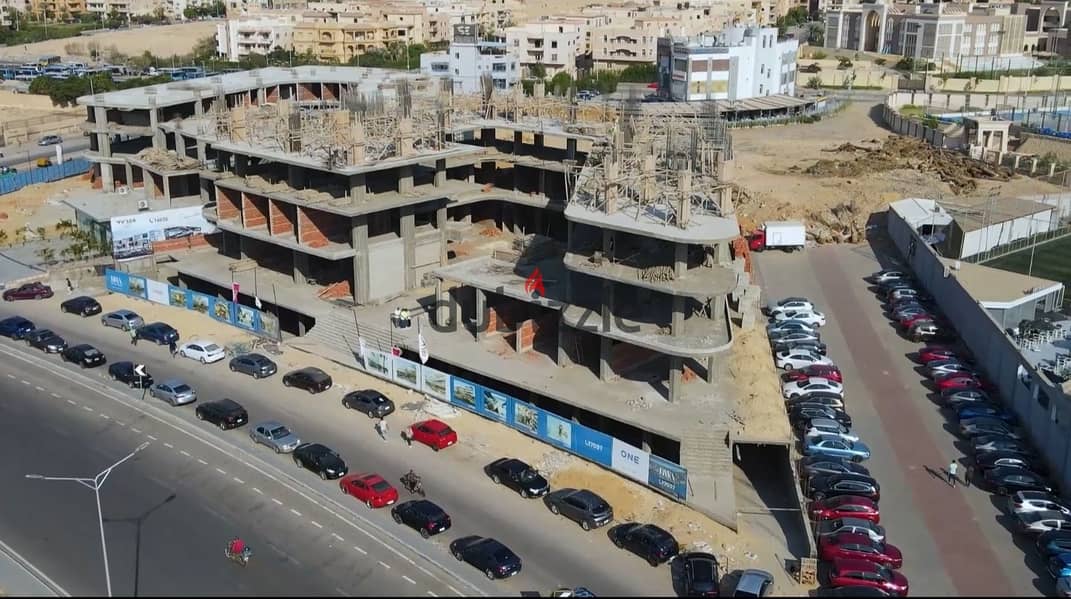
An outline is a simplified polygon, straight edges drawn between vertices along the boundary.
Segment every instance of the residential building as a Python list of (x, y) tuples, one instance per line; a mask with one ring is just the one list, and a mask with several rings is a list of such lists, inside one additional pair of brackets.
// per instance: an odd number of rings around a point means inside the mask
[(428, 75), (449, 77), (452, 81), (454, 93), (476, 93), (482, 89), (484, 79), (488, 78), (496, 89), (509, 89), (519, 81), (521, 73), (517, 56), (508, 51), (507, 43), (500, 41), (479, 40), (477, 25), (455, 25), (454, 38), (448, 50), (444, 52), (429, 52), (421, 55), (421, 71)]
[(0, 26), (14, 26), (14, 20), (13, 16), (15, 13), (30, 14), (31, 10), (31, 4), (30, 0), (0, 0)]
[(778, 28), (732, 27), (716, 34), (706, 34), (689, 38), (665, 39), (661, 46), (668, 49), (669, 55), (666, 60), (659, 60), (660, 80), (670, 80), (669, 93), (671, 98), (680, 101), (716, 100), (744, 100), (749, 98), (776, 95), (793, 95), (795, 91), (796, 59), (799, 43), (796, 39), (778, 39)]
[(250, 54), (266, 54), (277, 48), (285, 50), (293, 50), (293, 35), (295, 26), (301, 21), (302, 11), (280, 11), (265, 13), (253, 13), (229, 19), (217, 25), (217, 53), (231, 61), (237, 61)]
[(1050, 32), (1056, 32), (1052, 39), (1066, 39), (1066, 35), (1060, 35), (1056, 30), (1067, 29), (1071, 23), (1071, 0), (1040, 0), (1033, 2), (1018, 2), (1013, 5), (1013, 13), (1025, 16), (1023, 53), (1050, 52), (1057, 53), (1058, 48), (1050, 41)]
[(114, 13), (126, 18), (137, 15), (152, 15), (160, 5), (157, 0), (85, 0), (86, 4), (86, 10), (91, 13), (102, 15), (110, 15)]
[(51, 19), (56, 18), (76, 17), (86, 11), (86, 0), (29, 0), (29, 12), (37, 18), (46, 17)]
[(625, 4), (621, 5), (590, 5), (581, 9), (581, 14), (588, 16), (601, 16), (604, 20), (589, 29), (590, 50), (595, 69), (616, 69), (632, 64), (653, 63), (657, 55), (657, 40), (661, 37), (675, 37), (695, 35), (703, 32), (720, 30), (731, 25), (732, 21), (727, 12), (719, 10), (713, 11), (710, 7), (646, 5)]
[(549, 78), (560, 72), (576, 75), (577, 68), (577, 58), (589, 53), (589, 31), (587, 18), (547, 18), (507, 28), (505, 34), (508, 49), (519, 58), (521, 66), (527, 69), (540, 65), (544, 68)]
[(402, 23), (390, 23), (380, 20), (370, 21), (366, 13), (329, 12), (305, 11), (300, 22), (295, 25), (293, 33), (294, 50), (298, 53), (310, 52), (321, 60), (345, 63), (371, 49), (383, 49), (394, 43), (410, 44), (423, 43), (422, 26)]

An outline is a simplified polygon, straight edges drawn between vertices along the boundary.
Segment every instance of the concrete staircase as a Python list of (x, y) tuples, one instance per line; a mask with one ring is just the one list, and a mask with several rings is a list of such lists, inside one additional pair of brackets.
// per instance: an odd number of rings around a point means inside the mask
[(330, 348), (337, 353), (342, 353), (353, 358), (354, 364), (358, 363), (356, 357), (359, 351), (359, 338), (363, 338), (368, 349), (386, 352), (390, 352), (393, 344), (403, 349), (417, 351), (415, 326), (405, 330), (396, 329), (392, 332), (384, 328), (379, 328), (362, 323), (359, 330), (352, 311), (341, 307), (332, 307), (329, 311), (317, 317), (316, 323), (302, 340), (312, 344), (319, 344)]
[(687, 468), (690, 486), (688, 499), (696, 507), (717, 521), (736, 530), (736, 511), (732, 453), (726, 441), (729, 426), (719, 423), (713, 427), (709, 424), (693, 427), (683, 433), (682, 440), (681, 465)]

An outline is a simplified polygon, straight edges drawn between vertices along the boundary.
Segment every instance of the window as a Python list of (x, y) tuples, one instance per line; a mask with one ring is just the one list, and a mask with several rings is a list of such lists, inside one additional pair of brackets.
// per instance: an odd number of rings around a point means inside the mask
[(551, 42), (551, 47), (552, 49), (556, 49), (558, 46), (558, 42), (555, 40)]

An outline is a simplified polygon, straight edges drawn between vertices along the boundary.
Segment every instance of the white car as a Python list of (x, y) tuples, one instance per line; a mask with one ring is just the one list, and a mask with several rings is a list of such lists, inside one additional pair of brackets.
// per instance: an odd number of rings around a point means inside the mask
[(1016, 514), (1047, 511), (1059, 512), (1071, 518), (1071, 507), (1063, 499), (1042, 491), (1019, 491), (1008, 498), (1009, 506), (1009, 511)]
[(809, 395), (818, 392), (831, 393), (843, 398), (843, 388), (842, 384), (820, 377), (811, 377), (805, 380), (790, 381), (782, 383), (782, 388), (783, 396), (788, 399)]
[(1066, 515), (1059, 512), (1045, 511), (1040, 511), (1036, 512), (1031, 512), (1015, 514), (1018, 521), (1020, 531), (1027, 534), (1036, 535), (1052, 531), (1067, 531), (1071, 530), (1071, 522)]
[(907, 278), (907, 275), (901, 271), (895, 270), (883, 270), (873, 275), (873, 281), (878, 284), (899, 280)]
[(798, 349), (789, 349), (775, 353), (775, 363), (778, 368), (786, 370), (800, 369), (813, 364), (824, 365), (833, 365), (833, 361), (829, 358), (808, 350)]
[(182, 344), (178, 349), (178, 354), (187, 358), (198, 360), (203, 364), (218, 362), (224, 359), (226, 355), (225, 349), (211, 340), (194, 340)]
[(778, 313), (796, 311), (815, 311), (815, 307), (812, 302), (804, 298), (792, 297), (794, 298), (787, 298), (769, 306), (768, 313), (772, 316)]
[(792, 311), (777, 312), (772, 315), (774, 322), (789, 321), (789, 320), (803, 323), (812, 326), (824, 326), (826, 323), (825, 315), (820, 312), (809, 310), (798, 310)]
[(811, 437), (834, 436), (854, 443), (860, 441), (860, 437), (849, 428), (832, 419), (816, 418), (811, 420), (810, 425), (805, 434), (806, 437)]

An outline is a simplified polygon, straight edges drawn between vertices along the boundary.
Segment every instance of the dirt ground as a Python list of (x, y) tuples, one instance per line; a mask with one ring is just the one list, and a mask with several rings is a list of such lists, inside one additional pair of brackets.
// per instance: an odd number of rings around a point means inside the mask
[(734, 163), (730, 168), (730, 180), (737, 185), (736, 208), (743, 228), (749, 231), (764, 220), (804, 219), (811, 235), (822, 242), (861, 241), (869, 215), (904, 197), (954, 198), (967, 196), (984, 197), (996, 190), (1005, 197), (1059, 192), (1064, 188), (1018, 175), (1006, 180), (974, 179), (972, 185), (961, 185), (957, 175), (965, 163), (951, 157), (922, 156), (917, 148), (907, 156), (879, 152), (868, 157), (866, 151), (850, 147), (844, 152), (829, 151), (846, 144), (872, 149), (880, 148), (891, 135), (872, 118), (873, 105), (860, 102), (851, 104), (840, 113), (814, 124), (733, 130)]
[(6, 233), (7, 244), (16, 241), (15, 232), (28, 225), (33, 229), (43, 225), (51, 233), (56, 222), (63, 219), (73, 219), (73, 210), (59, 202), (68, 191), (92, 189), (90, 182), (82, 177), (74, 177), (63, 180), (29, 186), (8, 194), (0, 195), (0, 230)]
[[(50, 40), (19, 46), (0, 47), (0, 57), (24, 57), (28, 55), (54, 54), (74, 58), (88, 58), (88, 45), (94, 42), (105, 55), (112, 48), (123, 54), (134, 56), (140, 55), (148, 50), (157, 56), (164, 57), (189, 53), (201, 38), (215, 35), (217, 22), (205, 21), (172, 25), (156, 26), (70, 38)], [(72, 44), (77, 47), (74, 54), (68, 55), (66, 48)]]
[(760, 318), (752, 329), (745, 331), (737, 329), (730, 358), (730, 369), (739, 399), (736, 408), (729, 416), (733, 423), (733, 438), (752, 441), (791, 442), (793, 437), (785, 412), (784, 402), (779, 384), (779, 376), (771, 356), (770, 346), (762, 324), (764, 319)]

